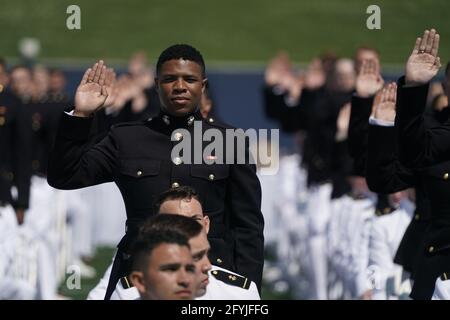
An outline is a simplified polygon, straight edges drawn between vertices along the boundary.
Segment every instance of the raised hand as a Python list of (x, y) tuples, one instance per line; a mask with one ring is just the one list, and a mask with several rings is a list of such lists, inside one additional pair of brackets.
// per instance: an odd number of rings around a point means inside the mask
[(107, 73), (107, 69), (102, 60), (100, 60), (91, 68), (87, 69), (76, 91), (75, 98), (75, 106), (74, 115), (81, 117), (88, 117), (103, 106), (108, 96), (107, 87), (105, 86), (105, 82)]
[(378, 91), (382, 89), (384, 82), (380, 74), (379, 62), (373, 59), (363, 61), (358, 75), (356, 79), (356, 92), (357, 96), (365, 98), (375, 95)]
[(346, 139), (348, 135), (349, 124), (350, 120), (351, 110), (351, 105), (350, 103), (346, 103), (346, 104), (342, 106), (339, 112), (339, 113), (336, 124), (337, 128), (336, 135), (336, 141), (341, 141)]
[(396, 112), (395, 105), (396, 107), (397, 90), (397, 86), (394, 82), (389, 84), (382, 90), (381, 97), (379, 103), (374, 106), (374, 117), (379, 120), (391, 122), (395, 121)]
[(104, 85), (106, 92), (108, 95), (105, 101), (103, 107), (107, 108), (111, 107), (114, 103), (118, 93), (118, 89), (116, 81), (116, 75), (113, 68), (106, 68), (106, 73)]
[(405, 81), (406, 85), (415, 86), (424, 84), (430, 81), (438, 72), (441, 65), (438, 55), (439, 44), (440, 36), (437, 34), (435, 29), (431, 29), (431, 31), (425, 30), (422, 38), (417, 38), (416, 41), (415, 46), (406, 64)]
[(279, 53), (278, 52), (277, 56), (272, 59), (269, 63), (265, 71), (265, 79), (266, 85), (270, 86), (274, 86), (280, 84), (285, 73), (290, 72), (292, 68), (290, 60), (288, 54), (283, 51)]

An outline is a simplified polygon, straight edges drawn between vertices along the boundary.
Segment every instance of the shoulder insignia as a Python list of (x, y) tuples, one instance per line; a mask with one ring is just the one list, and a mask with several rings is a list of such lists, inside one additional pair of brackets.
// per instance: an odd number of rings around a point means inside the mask
[(230, 273), (225, 271), (219, 270), (213, 270), (211, 273), (216, 279), (230, 285), (236, 286), (245, 289), (249, 289), (250, 287), (251, 282), (248, 278), (238, 275)]

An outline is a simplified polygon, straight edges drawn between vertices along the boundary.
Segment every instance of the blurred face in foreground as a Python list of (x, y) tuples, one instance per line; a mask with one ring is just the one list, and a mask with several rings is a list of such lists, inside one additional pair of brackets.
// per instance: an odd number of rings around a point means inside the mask
[(208, 255), (210, 248), (209, 242), (207, 238), (207, 233), (209, 230), (209, 218), (203, 215), (202, 205), (194, 198), (189, 199), (182, 199), (166, 200), (161, 204), (159, 212), (164, 213), (177, 214), (192, 218), (196, 220), (203, 225), (203, 231), (197, 236), (189, 239), (189, 244), (191, 247), (191, 251), (196, 270), (195, 293), (196, 298), (206, 294), (206, 288), (209, 283), (209, 277), (208, 273), (211, 269), (211, 264)]
[(188, 247), (174, 244), (163, 243), (156, 247), (148, 258), (148, 262), (143, 272), (135, 271), (130, 274), (133, 283), (136, 287), (144, 300), (186, 300), (193, 299), (194, 295), (194, 287), (196, 280), (196, 275), (191, 253)]
[(196, 297), (200, 297), (206, 293), (206, 288), (209, 283), (209, 275), (208, 273), (211, 269), (211, 264), (209, 259), (208, 254), (210, 247), (207, 237), (206, 232), (202, 231), (199, 235), (189, 240), (189, 244), (191, 247), (191, 251), (193, 259), (196, 269), (195, 294)]

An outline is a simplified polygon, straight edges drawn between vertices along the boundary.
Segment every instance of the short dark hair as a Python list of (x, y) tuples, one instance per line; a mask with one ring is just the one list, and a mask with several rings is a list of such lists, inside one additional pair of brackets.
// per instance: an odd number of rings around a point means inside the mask
[(172, 188), (158, 195), (154, 202), (153, 209), (153, 213), (158, 213), (161, 206), (165, 201), (172, 200), (181, 200), (186, 199), (191, 200), (192, 198), (196, 200), (203, 206), (199, 196), (195, 189), (189, 186), (181, 186), (176, 188)]
[(133, 245), (131, 250), (132, 264), (132, 271), (137, 270), (143, 270), (148, 266), (149, 258), (155, 248), (162, 244), (173, 244), (181, 246), (186, 246), (190, 251), (190, 246), (188, 242), (188, 238), (183, 234), (173, 229), (169, 230), (156, 230), (156, 229), (151, 232), (141, 233), (136, 240)]
[(2, 57), (0, 57), (0, 67), (4, 67), (2, 68), (6, 69), (6, 60)]
[(186, 44), (177, 44), (172, 46), (171, 46), (164, 50), (159, 57), (157, 62), (156, 69), (157, 77), (159, 74), (162, 66), (166, 61), (173, 60), (183, 59), (195, 62), (201, 66), (202, 70), (202, 76), (205, 77), (206, 73), (205, 63), (201, 54), (198, 50), (191, 46)]
[(450, 76), (450, 61), (449, 61), (446, 66), (445, 71), (445, 75), (448, 79)]
[(156, 232), (175, 231), (180, 233), (188, 239), (198, 236), (203, 230), (203, 226), (197, 221), (192, 218), (176, 214), (167, 214), (161, 213), (148, 218), (140, 228), (140, 234), (144, 235), (149, 234)]

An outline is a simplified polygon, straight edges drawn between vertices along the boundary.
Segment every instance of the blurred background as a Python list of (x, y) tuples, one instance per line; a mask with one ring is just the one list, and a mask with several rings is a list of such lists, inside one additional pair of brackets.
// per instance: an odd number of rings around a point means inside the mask
[[(122, 76), (122, 89), (130, 90), (134, 66), (147, 72), (142, 85), (150, 87), (152, 82), (152, 68), (162, 50), (175, 43), (188, 43), (199, 49), (206, 62), (207, 74), (210, 81), (210, 94), (214, 102), (214, 115), (235, 126), (245, 128), (280, 128), (279, 123), (265, 115), (262, 90), (264, 86), (266, 67), (274, 56), (282, 54), (296, 72), (303, 72), (315, 57), (330, 53), (336, 57), (353, 58), (358, 47), (363, 46), (376, 48), (380, 55), (384, 79), (395, 79), (401, 75), (415, 39), (426, 28), (435, 27), (441, 35), (440, 57), (444, 65), (450, 59), (450, 48), (450, 4), (449, 0), (401, 0), (391, 1), (341, 0), (317, 0), (313, 1), (291, 0), (270, 1), (266, 0), (229, 1), (179, 0), (107, 0), (73, 0), (10, 1), (0, 0), (0, 56), (5, 59), (8, 70), (19, 64), (33, 69), (38, 65), (51, 71), (60, 70), (64, 79), (59, 88), (66, 96), (69, 104), (84, 70), (98, 59), (103, 59)], [(105, 198), (91, 196), (92, 205), (88, 210), (95, 218), (89, 225), (101, 225), (99, 229), (92, 227), (90, 249), (83, 253), (87, 269), (80, 289), (68, 290), (63, 275), (59, 277), (59, 295), (83, 300), (91, 288), (96, 284), (111, 260), (115, 245), (122, 235), (125, 216), (118, 217), (114, 223), (97, 217), (104, 199), (111, 199), (111, 192), (116, 192), (117, 203), (109, 204), (123, 214), (120, 196), (116, 190), (105, 192)], [(277, 268), (266, 274), (266, 288), (262, 298), (302, 298), (303, 288), (293, 287), (279, 274), (287, 270), (298, 276), (299, 266), (287, 265), (287, 269)], [(365, 26), (369, 15), (365, 10), (374, 3), (381, 8), (381, 30), (370, 30)], [(81, 30), (70, 30), (65, 26), (70, 14), (66, 13), (67, 6), (76, 4), (81, 8)], [(287, 154), (296, 150), (295, 136), (281, 131), (280, 142), (283, 152)], [(278, 260), (276, 250), (267, 250), (268, 262)], [(87, 190), (82, 199), (89, 199)], [(124, 98), (134, 96), (129, 91)], [(109, 213), (102, 213), (104, 219)], [(299, 239), (287, 239), (294, 242)]]

